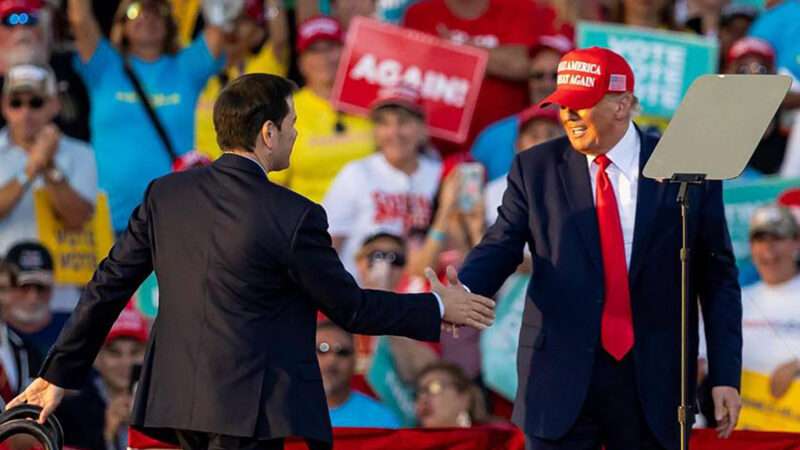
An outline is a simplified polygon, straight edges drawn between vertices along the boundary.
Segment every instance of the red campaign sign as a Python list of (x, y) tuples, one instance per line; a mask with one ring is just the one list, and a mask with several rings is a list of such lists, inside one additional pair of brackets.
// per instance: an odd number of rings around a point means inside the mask
[(360, 115), (367, 115), (371, 104), (382, 89), (402, 83), (413, 86), (419, 90), (424, 104), (429, 130), (432, 136), (459, 143), (466, 139), (486, 67), (488, 55), (485, 51), (477, 48), (457, 45), (432, 35), (387, 24), (358, 16), (351, 23), (333, 91), (333, 103), (338, 110)]

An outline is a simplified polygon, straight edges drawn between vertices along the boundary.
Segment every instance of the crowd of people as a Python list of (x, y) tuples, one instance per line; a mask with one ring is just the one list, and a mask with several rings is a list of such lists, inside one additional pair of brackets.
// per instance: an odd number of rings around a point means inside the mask
[[(369, 0), (247, 0), (225, 12), (215, 0), (0, 0), (0, 81), (3, 87), (0, 150), (0, 403), (5, 404), (29, 382), (75, 306), (82, 287), (56, 278), (57, 255), (41, 241), (43, 207), (68, 231), (86, 228), (107, 198), (111, 232), (120, 234), (152, 179), (220, 157), (211, 116), (214, 99), (224, 86), (241, 74), (263, 72), (291, 77), (300, 87), (294, 95), (298, 134), (289, 169), (270, 175), (270, 179), (321, 204), (327, 213), (333, 244), (346, 267), (362, 287), (412, 293), (431, 289), (423, 272), (430, 266), (443, 275), (447, 265), (458, 266), (496, 219), (513, 156), (564, 134), (557, 108), (540, 108), (537, 104), (555, 89), (560, 58), (575, 47), (576, 22), (586, 20), (700, 35), (719, 43), (719, 72), (731, 74), (787, 74), (795, 81), (747, 166), (743, 179), (800, 177), (800, 1), (769, 0), (760, 9), (736, 0), (415, 0), (388, 2)], [(326, 318), (318, 318), (317, 351), (333, 425), (345, 427), (466, 427), (489, 424), (506, 427), (511, 397), (485, 379), (480, 332), (464, 329), (434, 345), (397, 337), (353, 336)], [(431, 137), (422, 95), (415, 86), (401, 84), (381, 90), (364, 117), (336, 109), (332, 94), (350, 21), (357, 16), (372, 17), (488, 52), (488, 63), (466, 140), (458, 143)], [(752, 261), (758, 276), (744, 290), (744, 369), (768, 376), (771, 395), (778, 400), (800, 385), (800, 197), (791, 193), (753, 213), (749, 236)], [(66, 445), (87, 449), (125, 449), (132, 394), (148, 335), (148, 320), (132, 301), (109, 333), (86, 388), (72, 394), (56, 413), (65, 424)], [(509, 302), (523, 299), (525, 286), (510, 278), (500, 296)], [(639, 126), (651, 133), (662, 131), (669, 118), (640, 117)], [(530, 257), (525, 259), (517, 273), (531, 273)]]

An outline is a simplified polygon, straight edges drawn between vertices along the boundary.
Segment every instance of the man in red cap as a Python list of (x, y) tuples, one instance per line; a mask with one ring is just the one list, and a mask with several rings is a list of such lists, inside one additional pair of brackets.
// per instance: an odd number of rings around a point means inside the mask
[[(654, 150), (656, 139), (641, 133), (631, 120), (636, 103), (633, 73), (625, 59), (609, 50), (595, 47), (567, 52), (558, 65), (557, 88), (542, 104), (558, 103), (565, 137), (547, 142), (515, 156), (497, 220), (477, 247), (469, 254), (458, 277), (474, 293), (491, 297), (522, 261), (525, 244), (531, 249), (533, 267), (521, 332), (518, 356), (519, 384), (513, 420), (524, 430), (530, 449), (674, 449), (678, 447), (677, 409), (680, 399), (680, 218), (675, 201), (678, 186), (644, 178), (640, 171)], [(691, 299), (699, 299), (706, 327), (711, 382), (720, 434), (728, 437), (738, 420), (741, 361), (741, 301), (736, 268), (723, 208), (720, 182), (709, 182), (691, 192), (689, 240), (692, 250)], [(698, 303), (691, 302), (690, 361), (696, 361)], [(541, 312), (541, 321), (535, 320), (533, 305)]]

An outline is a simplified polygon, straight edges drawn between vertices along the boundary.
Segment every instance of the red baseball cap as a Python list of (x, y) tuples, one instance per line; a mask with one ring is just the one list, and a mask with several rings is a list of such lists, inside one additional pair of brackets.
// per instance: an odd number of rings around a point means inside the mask
[(246, 0), (244, 7), (244, 15), (260, 25), (263, 25), (266, 21), (266, 17), (264, 7), (264, 0)]
[(522, 129), (529, 121), (540, 119), (545, 120), (549, 120), (557, 124), (560, 124), (559, 114), (558, 110), (551, 108), (542, 108), (537, 105), (532, 105), (518, 114), (519, 128)]
[(130, 301), (114, 323), (105, 340), (105, 344), (119, 338), (128, 338), (133, 339), (139, 342), (145, 343), (148, 339), (149, 327), (147, 321), (139, 311), (135, 309), (132, 302)]
[(370, 110), (374, 111), (379, 108), (384, 106), (395, 105), (400, 106), (412, 112), (424, 117), (425, 111), (421, 96), (418, 89), (409, 84), (401, 83), (394, 86), (380, 89), (377, 97), (370, 106)]
[(23, 12), (31, 14), (40, 11), (44, 6), (43, 0), (0, 0), (0, 17), (4, 17), (13, 12)]
[(632, 69), (622, 56), (606, 48), (592, 47), (591, 48), (574, 50), (569, 52), (562, 57), (557, 70), (558, 75), (557, 88), (554, 92), (539, 103), (539, 107), (545, 107), (551, 104), (556, 104), (576, 110), (590, 108), (594, 106), (608, 93), (634, 92), (634, 77)]
[(764, 58), (771, 67), (774, 64), (775, 54), (773, 47), (768, 42), (758, 38), (750, 37), (744, 37), (734, 42), (728, 51), (726, 61), (729, 64), (734, 61), (747, 55), (755, 55)]
[(321, 40), (326, 40), (343, 43), (343, 34), (341, 26), (337, 20), (330, 17), (322, 16), (319, 16), (308, 19), (299, 25), (297, 35), (297, 50), (300, 54), (314, 43)]

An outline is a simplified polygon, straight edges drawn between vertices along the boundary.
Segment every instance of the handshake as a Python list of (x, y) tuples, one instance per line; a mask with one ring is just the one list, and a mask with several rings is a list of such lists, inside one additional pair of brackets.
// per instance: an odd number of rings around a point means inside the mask
[(490, 299), (470, 292), (458, 279), (456, 271), (451, 265), (447, 267), (447, 285), (443, 284), (431, 268), (426, 269), (425, 274), (431, 286), (431, 291), (438, 295), (444, 305), (444, 314), (442, 320), (443, 329), (449, 329), (457, 338), (457, 327), (466, 325), (482, 331), (492, 325), (495, 317), (494, 310), (495, 302)]

